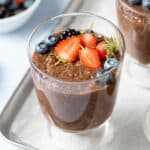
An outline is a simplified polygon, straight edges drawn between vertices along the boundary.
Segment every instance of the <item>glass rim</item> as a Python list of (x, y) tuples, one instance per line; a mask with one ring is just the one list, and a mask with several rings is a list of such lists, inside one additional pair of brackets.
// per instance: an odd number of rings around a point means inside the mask
[(44, 72), (42, 71), (37, 67), (36, 66), (32, 61), (32, 56), (30, 56), (30, 52), (31, 48), (30, 45), (31, 41), (34, 36), (35, 33), (42, 27), (48, 23), (60, 18), (61, 19), (63, 17), (67, 17), (78, 16), (82, 15), (84, 16), (95, 17), (105, 21), (111, 25), (120, 35), (122, 40), (121, 39), (122, 43), (122, 47), (121, 51), (122, 51), (121, 62), (123, 61), (125, 50), (125, 41), (123, 35), (117, 26), (114, 24), (109, 20), (101, 16), (96, 15), (91, 13), (81, 12), (73, 12), (69, 13), (63, 13), (47, 19), (41, 23), (36, 26), (30, 35), (28, 39), (27, 46), (28, 44), (27, 49), (27, 53), (30, 64), (33, 69), (37, 72), (44, 75), (44, 78), (45, 76), (47, 81), (47, 79), (50, 80), (55, 80), (57, 82), (61, 82), (67, 84), (79, 84), (88, 83), (88, 82), (100, 80), (102, 78), (112, 72), (122, 64), (120, 62), (119, 65), (115, 67), (114, 67), (111, 69), (102, 74), (98, 77), (93, 78), (91, 79), (80, 81), (70, 81), (64, 80), (51, 76), (50, 76)]
[[(150, 17), (150, 13), (142, 12), (139, 11), (134, 9), (127, 4), (123, 1), (122, 0), (118, 0), (119, 2), (119, 4), (120, 2), (122, 6), (127, 9), (136, 14), (146, 17)], [(142, 6), (141, 5), (141, 7), (142, 7)]]

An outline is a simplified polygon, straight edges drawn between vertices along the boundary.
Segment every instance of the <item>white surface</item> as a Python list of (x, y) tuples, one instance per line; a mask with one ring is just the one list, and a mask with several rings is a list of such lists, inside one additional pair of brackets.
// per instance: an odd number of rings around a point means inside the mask
[(26, 10), (22, 12), (17, 15), (15, 15), (11, 17), (9, 17), (5, 19), (1, 19), (0, 22), (0, 26), (3, 28), (0, 28), (0, 33), (4, 33), (8, 32), (7, 33), (11, 31), (13, 31), (18, 28), (25, 24), (32, 16), (35, 12), (39, 6), (41, 1), (42, 0), (35, 0), (35, 2), (33, 3), (31, 7)]
[[(115, 127), (115, 135), (114, 141), (115, 145), (107, 150), (150, 150), (150, 145), (145, 138), (143, 129), (142, 122), (144, 118), (144, 113), (147, 107), (150, 103), (150, 94), (149, 90), (144, 89), (137, 86), (135, 84), (127, 75), (125, 71), (122, 76), (121, 84), (118, 99), (115, 110), (113, 116), (115, 115), (114, 123), (114, 127), (119, 126), (118, 131)], [(9, 98), (18, 84), (28, 67), (28, 63), (27, 61), (25, 48), (26, 46), (26, 40), (29, 34), (30, 30), (26, 29), (29, 27), (33, 28), (34, 24), (37, 23), (39, 18), (44, 19), (49, 11), (51, 12), (50, 15), (55, 15), (56, 7), (52, 7), (48, 11), (48, 7), (46, 4), (40, 7), (45, 9), (41, 12), (46, 15), (40, 15), (40, 10), (37, 15), (30, 20), (31, 23), (26, 25), (20, 30), (14, 33), (4, 36), (0, 36), (0, 87), (1, 90), (0, 95), (1, 108)], [(94, 13), (106, 17), (116, 23), (115, 6), (114, 4), (115, 0), (87, 0), (83, 7), (81, 11), (85, 11)], [(0, 141), (0, 149), (5, 150), (18, 150)], [(43, 0), (43, 1), (48, 3), (49, 0)], [(60, 10), (59, 6), (57, 10)], [(56, 0), (59, 1), (61, 0)]]

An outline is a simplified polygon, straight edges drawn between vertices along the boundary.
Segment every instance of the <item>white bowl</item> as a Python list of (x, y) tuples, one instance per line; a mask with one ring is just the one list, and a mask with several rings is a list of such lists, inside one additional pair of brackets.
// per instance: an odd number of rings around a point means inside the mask
[(32, 16), (39, 6), (41, 2), (41, 0), (35, 0), (35, 2), (27, 9), (21, 12), (20, 13), (13, 16), (2, 19), (0, 19), (0, 33), (7, 33), (11, 31), (15, 30), (25, 24)]

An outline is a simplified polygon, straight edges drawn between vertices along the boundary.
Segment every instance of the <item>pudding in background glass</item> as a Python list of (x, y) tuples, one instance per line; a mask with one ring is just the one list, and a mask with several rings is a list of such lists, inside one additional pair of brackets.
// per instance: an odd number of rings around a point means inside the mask
[(150, 77), (149, 79), (150, 73), (150, 1), (148, 0), (116, 0), (116, 4), (118, 20), (120, 29), (122, 32), (125, 38), (126, 48), (127, 53), (126, 57), (127, 59), (125, 67), (127, 74), (137, 85), (142, 87), (145, 88), (150, 88)]
[[(46, 21), (37, 27), (34, 31), (29, 41), (29, 49), (28, 53), (30, 61), (32, 74), (39, 102), (42, 110), (48, 121), (49, 126), (51, 130), (51, 135), (57, 145), (65, 149), (74, 150), (78, 149), (83, 150), (93, 149), (93, 144), (95, 148), (107, 142), (112, 135), (112, 130), (109, 121), (111, 115), (115, 104), (117, 94), (121, 68), (124, 55), (124, 41), (121, 33), (111, 22), (103, 18), (91, 14), (81, 13), (70, 13), (57, 16)], [(91, 22), (93, 27), (89, 29)], [(83, 23), (81, 25), (81, 19)], [(82, 146), (80, 143), (82, 140)]]
[(119, 26), (124, 36), (126, 44), (126, 49), (129, 54), (140, 63), (146, 65), (150, 65), (150, 7), (150, 2), (149, 0), (149, 5), (147, 6), (144, 5), (144, 0), (116, 0), (117, 10), (117, 11)]

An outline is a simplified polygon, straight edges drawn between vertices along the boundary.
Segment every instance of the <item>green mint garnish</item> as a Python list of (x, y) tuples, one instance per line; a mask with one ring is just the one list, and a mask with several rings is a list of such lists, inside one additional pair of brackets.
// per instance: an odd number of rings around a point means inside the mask
[(108, 44), (104, 45), (103, 48), (107, 50), (107, 57), (109, 58), (113, 57), (114, 58), (118, 58), (119, 46), (119, 40), (117, 38), (111, 37), (108, 39)]

